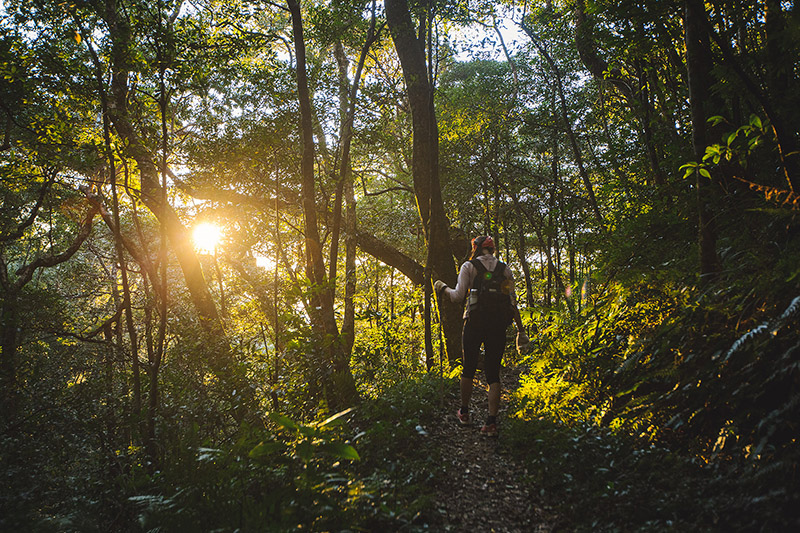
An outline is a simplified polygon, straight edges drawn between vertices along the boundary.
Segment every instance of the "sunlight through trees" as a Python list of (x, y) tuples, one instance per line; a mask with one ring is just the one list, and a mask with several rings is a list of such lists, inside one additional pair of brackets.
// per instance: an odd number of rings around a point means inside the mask
[[(530, 352), (515, 353), (510, 331), (504, 363), (521, 371), (521, 384), (500, 418), (513, 423), (507, 443), (547, 492), (530, 487), (579, 530), (645, 530), (786, 529), (797, 525), (800, 497), (785, 477), (800, 461), (798, 372), (800, 229), (800, 11), (795, 2), (694, 0), (498, 2), (255, 0), (40, 2), (5, 0), (0, 9), (0, 530), (150, 531), (433, 530), (444, 528), (426, 483), (436, 485), (435, 452), (414, 440), (435, 432), (422, 429), (448, 401), (461, 364), (463, 304), (439, 301), (431, 282), (439, 278), (452, 285), (476, 235), (492, 235), (500, 258), (511, 268)], [(688, 481), (681, 485), (654, 474), (657, 461), (676, 465)], [(652, 494), (660, 482), (676, 494)]]

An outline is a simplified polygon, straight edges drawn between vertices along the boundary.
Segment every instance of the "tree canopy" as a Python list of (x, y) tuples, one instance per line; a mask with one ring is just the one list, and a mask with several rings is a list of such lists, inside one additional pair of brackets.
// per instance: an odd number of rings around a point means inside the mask
[[(432, 285), (438, 278), (453, 287), (473, 237), (490, 234), (513, 273), (522, 320), (534, 346), (526, 355), (507, 349), (505, 366), (521, 368), (520, 384), (505, 413), (512, 431), (506, 444), (554, 494), (573, 490), (546, 478), (585, 475), (582, 491), (557, 499), (570, 529), (702, 529), (789, 529), (800, 521), (793, 479), (798, 463), (800, 290), (800, 12), (795, 2), (699, 0), (495, 2), (412, 1), (102, 0), (67, 1), (7, 0), (0, 4), (0, 387), (2, 391), (0, 528), (26, 530), (372, 530), (439, 526), (420, 470), (436, 463), (429, 448), (413, 449), (426, 432), (418, 423), (447, 400), (460, 366), (462, 305), (440, 299)], [(648, 481), (607, 477), (615, 461), (629, 471), (655, 469), (657, 460), (679, 463), (692, 483), (668, 488), (687, 496), (715, 490), (705, 509), (678, 509), (650, 502), (652, 517), (615, 512), (638, 503), (618, 486)], [(577, 511), (579, 498), (604, 507), (593, 516)], [(552, 451), (553, 462), (533, 458)]]

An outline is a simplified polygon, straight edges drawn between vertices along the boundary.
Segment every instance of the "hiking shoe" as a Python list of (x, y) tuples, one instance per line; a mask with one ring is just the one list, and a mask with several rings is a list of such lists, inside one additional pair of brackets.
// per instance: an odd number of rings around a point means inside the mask
[(496, 422), (491, 424), (486, 424), (481, 428), (480, 432), (482, 436), (491, 437), (498, 437), (498, 428)]
[(468, 411), (466, 414), (462, 414), (461, 409), (459, 409), (456, 414), (458, 422), (461, 426), (467, 426), (471, 425), (470, 413), (469, 415)]

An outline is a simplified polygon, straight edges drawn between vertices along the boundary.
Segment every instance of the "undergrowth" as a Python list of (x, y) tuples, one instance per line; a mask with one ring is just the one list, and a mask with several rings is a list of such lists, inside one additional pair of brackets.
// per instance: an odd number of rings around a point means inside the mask
[(441, 462), (429, 445), (422, 426), (433, 417), (445, 382), (433, 375), (418, 375), (386, 389), (379, 399), (365, 401), (359, 407), (320, 421), (299, 422), (279, 413), (270, 413), (265, 427), (243, 427), (231, 444), (187, 443), (176, 448), (169, 468), (152, 473), (141, 470), (128, 477), (129, 500), (136, 510), (139, 525), (142, 531), (366, 531), (387, 530), (422, 531), (428, 528), (422, 515), (431, 506), (432, 494), (429, 482), (438, 471)]
[(800, 529), (800, 493), (796, 489), (800, 448), (798, 444), (800, 412), (800, 301), (796, 265), (782, 258), (775, 262), (770, 284), (762, 278), (767, 259), (739, 260), (734, 269), (701, 287), (675, 281), (647, 278), (607, 284), (578, 314), (552, 313), (531, 316), (540, 331), (511, 412), (508, 446), (527, 459), (533, 487), (565, 518), (562, 529), (585, 531), (783, 531)]

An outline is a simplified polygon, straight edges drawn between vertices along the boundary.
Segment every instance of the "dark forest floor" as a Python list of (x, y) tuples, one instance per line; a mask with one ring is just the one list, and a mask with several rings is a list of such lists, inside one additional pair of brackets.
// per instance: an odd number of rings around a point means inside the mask
[(487, 389), (479, 372), (474, 384), (471, 410), (473, 425), (464, 428), (458, 424), (455, 415), (460, 403), (456, 394), (448, 395), (446, 406), (430, 429), (430, 435), (444, 459), (444, 473), (436, 487), (438, 511), (440, 515), (440, 523), (436, 525), (445, 531), (494, 532), (498, 533), (547, 532), (552, 531), (551, 524), (555, 521), (537, 494), (531, 494), (524, 481), (527, 471), (522, 458), (516, 457), (504, 446), (503, 421), (511, 394), (519, 385), (520, 368), (503, 368), (503, 396), (499, 417), (499, 438), (486, 438), (479, 431), (487, 416)]

